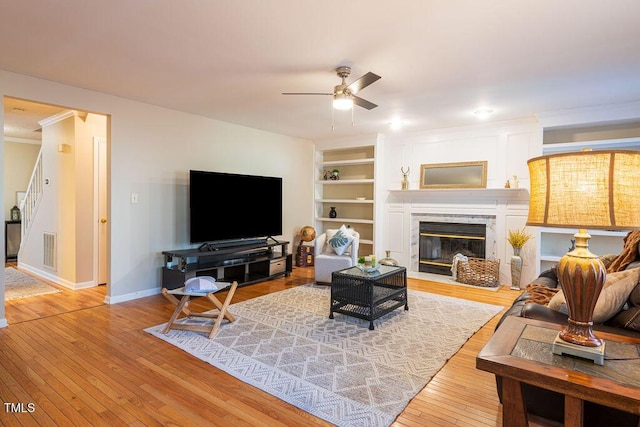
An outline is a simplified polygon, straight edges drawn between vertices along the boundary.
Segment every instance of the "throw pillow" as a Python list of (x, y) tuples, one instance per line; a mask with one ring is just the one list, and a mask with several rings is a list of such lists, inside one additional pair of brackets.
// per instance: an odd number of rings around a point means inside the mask
[(527, 301), (536, 303), (542, 305), (547, 305), (550, 301), (560, 290), (559, 288), (554, 288), (541, 284), (536, 283), (532, 283), (527, 285), (526, 289), (528, 296)]
[(343, 224), (330, 239), (328, 234), (327, 237), (329, 246), (334, 250), (337, 255), (343, 255), (348, 247), (350, 246), (354, 239), (353, 237)]
[[(634, 268), (634, 269), (611, 273), (607, 275), (606, 282), (599, 296), (594, 310), (593, 319), (593, 323), (604, 323), (618, 313), (622, 308), (628, 299), (631, 292), (635, 288), (640, 278), (640, 268)], [(565, 298), (563, 292), (559, 291), (556, 295), (552, 297), (547, 306), (553, 310), (568, 314)]]
[(338, 231), (338, 229), (328, 229), (325, 231), (326, 237), (326, 243), (322, 250), (322, 252), (331, 254), (335, 253), (331, 246), (330, 246), (329, 242), (335, 235)]

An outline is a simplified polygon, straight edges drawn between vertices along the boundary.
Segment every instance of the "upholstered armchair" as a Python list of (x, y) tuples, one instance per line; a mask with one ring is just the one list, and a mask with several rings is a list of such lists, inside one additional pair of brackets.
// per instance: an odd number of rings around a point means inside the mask
[(339, 230), (330, 230), (318, 236), (315, 241), (315, 258), (314, 262), (315, 274), (315, 283), (326, 284), (331, 283), (331, 276), (332, 272), (355, 266), (357, 263), (360, 234), (352, 229), (348, 229), (343, 226), (340, 230), (345, 230), (353, 239), (350, 243), (343, 246), (343, 248), (334, 249), (330, 242), (335, 235)]

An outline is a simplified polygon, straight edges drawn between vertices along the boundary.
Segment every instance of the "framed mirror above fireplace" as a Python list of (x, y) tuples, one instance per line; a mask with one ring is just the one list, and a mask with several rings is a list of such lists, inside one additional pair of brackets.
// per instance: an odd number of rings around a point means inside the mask
[(486, 188), (487, 176), (487, 161), (478, 161), (474, 162), (441, 163), (437, 164), (422, 164), (420, 176), (420, 189), (464, 188)]

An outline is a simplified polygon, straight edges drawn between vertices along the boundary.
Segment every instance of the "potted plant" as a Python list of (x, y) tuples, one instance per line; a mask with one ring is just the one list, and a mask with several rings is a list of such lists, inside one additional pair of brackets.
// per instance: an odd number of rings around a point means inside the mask
[(522, 259), (520, 255), (520, 252), (524, 245), (531, 239), (532, 235), (526, 232), (524, 228), (520, 229), (514, 230), (509, 230), (507, 240), (513, 249), (513, 254), (510, 265), (511, 269), (511, 275), (512, 283), (511, 288), (515, 290), (520, 290), (520, 282), (522, 267)]

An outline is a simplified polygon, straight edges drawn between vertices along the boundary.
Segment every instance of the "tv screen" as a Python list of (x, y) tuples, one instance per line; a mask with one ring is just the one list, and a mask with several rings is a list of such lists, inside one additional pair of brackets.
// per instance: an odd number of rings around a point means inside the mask
[(190, 170), (190, 243), (200, 243), (277, 236), (282, 234), (282, 178)]

